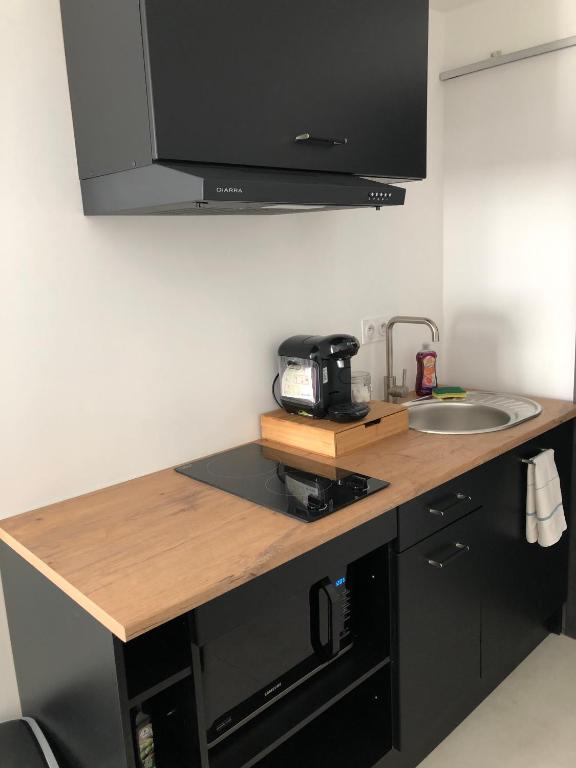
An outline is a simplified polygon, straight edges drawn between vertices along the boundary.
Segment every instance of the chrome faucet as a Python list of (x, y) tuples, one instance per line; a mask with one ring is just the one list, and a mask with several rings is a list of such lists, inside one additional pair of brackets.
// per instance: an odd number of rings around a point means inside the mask
[(407, 370), (403, 369), (403, 380), (402, 385), (398, 384), (393, 373), (394, 362), (393, 361), (393, 329), (396, 324), (412, 324), (425, 325), (430, 329), (433, 343), (439, 341), (439, 331), (435, 322), (428, 318), (423, 317), (401, 316), (395, 316), (388, 321), (386, 329), (386, 376), (384, 382), (384, 400), (391, 402), (408, 394), (408, 388), (406, 384)]

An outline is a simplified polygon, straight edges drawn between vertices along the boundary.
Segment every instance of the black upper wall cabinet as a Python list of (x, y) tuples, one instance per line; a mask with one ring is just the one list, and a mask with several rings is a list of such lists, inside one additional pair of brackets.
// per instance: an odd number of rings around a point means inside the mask
[[(374, 175), (395, 178), (423, 178), (426, 173), (426, 122), (428, 3), (420, 0), (205, 0), (145, 0), (147, 50), (155, 128), (155, 157), (160, 159)], [(311, 137), (334, 142), (295, 139), (308, 133)]]
[(348, 173), (395, 179), (423, 178), (426, 174), (428, 0), (61, 0), (65, 42), (80, 174), (85, 179), (166, 161)]

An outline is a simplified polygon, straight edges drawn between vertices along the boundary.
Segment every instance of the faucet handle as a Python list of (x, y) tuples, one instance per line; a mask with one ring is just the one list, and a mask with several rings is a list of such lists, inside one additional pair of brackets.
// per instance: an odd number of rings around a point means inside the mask
[(403, 398), (407, 395), (409, 391), (407, 385), (407, 369), (403, 369), (402, 384), (399, 384), (396, 376), (392, 376), (391, 379), (390, 385), (387, 391), (388, 398), (399, 399)]
[(409, 389), (407, 385), (407, 370), (405, 367), (403, 370), (402, 383), (401, 387), (399, 387), (400, 396), (402, 397), (406, 397), (409, 393)]

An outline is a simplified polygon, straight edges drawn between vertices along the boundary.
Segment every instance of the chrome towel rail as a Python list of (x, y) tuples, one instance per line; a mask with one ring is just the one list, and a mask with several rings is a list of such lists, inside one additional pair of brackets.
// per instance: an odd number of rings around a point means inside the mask
[[(533, 458), (529, 459), (523, 459), (525, 458), (521, 459), (521, 462), (525, 464), (535, 464), (535, 462)], [(542, 453), (549, 449), (543, 448), (541, 448), (539, 449), (540, 453)]]

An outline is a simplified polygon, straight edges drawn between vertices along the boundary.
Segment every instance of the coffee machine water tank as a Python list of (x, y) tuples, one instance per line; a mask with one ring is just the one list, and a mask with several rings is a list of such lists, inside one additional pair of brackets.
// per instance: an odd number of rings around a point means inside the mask
[(325, 337), (306, 335), (294, 336), (284, 341), (278, 349), (281, 404), (288, 412), (315, 418), (329, 418), (339, 421), (354, 421), (365, 417), (369, 411), (369, 407), (364, 404), (353, 404), (351, 389), (351, 368), (350, 359), (357, 354), (360, 347), (359, 340), (352, 336), (341, 333)]

